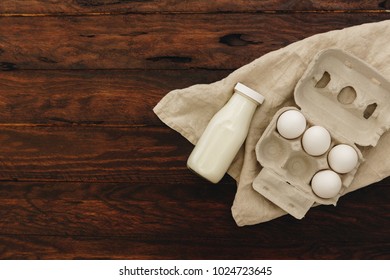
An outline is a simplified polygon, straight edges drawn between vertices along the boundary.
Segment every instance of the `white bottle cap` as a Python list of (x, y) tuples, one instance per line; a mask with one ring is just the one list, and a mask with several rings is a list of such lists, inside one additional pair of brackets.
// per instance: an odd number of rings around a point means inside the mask
[(234, 89), (249, 97), (259, 104), (262, 104), (264, 101), (264, 96), (259, 93), (256, 91), (248, 87), (243, 84), (238, 82), (235, 87)]

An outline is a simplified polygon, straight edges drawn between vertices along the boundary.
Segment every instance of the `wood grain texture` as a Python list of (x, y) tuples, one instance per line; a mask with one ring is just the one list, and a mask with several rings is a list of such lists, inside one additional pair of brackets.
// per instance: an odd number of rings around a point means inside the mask
[(213, 71), (201, 70), (104, 70), (78, 71), (60, 71), (45, 70), (41, 71), (12, 71), (2, 72), (0, 76), (0, 126), (6, 124), (69, 125), (127, 125), (131, 126), (138, 125), (162, 125), (161, 121), (157, 118), (152, 109), (166, 93), (174, 89), (187, 87), (195, 83), (210, 83), (221, 79), (230, 73), (230, 71), (218, 70)]
[(202, 238), (189, 238), (184, 240), (179, 238), (164, 238), (147, 240), (142, 238), (136, 239), (125, 237), (101, 237), (55, 236), (33, 235), (19, 236), (11, 235), (9, 236), (0, 236), (0, 244), (3, 244), (0, 257), (7, 259), (124, 259), (128, 260), (149, 259), (178, 259), (182, 260), (193, 259), (244, 260), (249, 259), (264, 260), (273, 259), (296, 259), (301, 260), (314, 259), (367, 259), (384, 260), (388, 259), (389, 243), (372, 241), (353, 243), (355, 242), (344, 242), (341, 246), (338, 240), (318, 243), (314, 241), (308, 241), (304, 243), (297, 243), (287, 240), (275, 246), (274, 239), (261, 241), (257, 240), (232, 240), (213, 238), (206, 239)]
[(105, 127), (83, 126), (25, 127), (5, 127), (1, 127), (0, 144), (3, 148), (0, 157), (0, 180), (37, 181), (107, 182), (132, 182), (136, 180), (151, 184), (171, 182), (190, 182), (195, 176), (186, 169), (186, 160), (193, 146), (176, 132), (167, 127)]
[(384, 10), (390, 8), (390, 3), (386, 0), (368, 0), (340, 1), (334, 0), (330, 1), (312, 0), (264, 0), (260, 1), (252, 0), (247, 1), (241, 0), (232, 1), (226, 0), (209, 1), (203, 0), (194, 0), (180, 1), (170, 0), (158, 1), (154, 0), (142, 1), (116, 0), (73, 0), (57, 1), (53, 0), (49, 1), (45, 0), (4, 0), (0, 2), (0, 14), (52, 14), (56, 15), (96, 13), (133, 13), (137, 12), (142, 13), (165, 12), (191, 12), (195, 13), (216, 12), (247, 12), (270, 11), (298, 11), (333, 10), (343, 10), (347, 11), (356, 10)]
[(93, 16), (63, 17), (47, 17), (43, 20), (35, 17), (0, 17), (0, 65), (2, 70), (28, 69), (186, 69), (190, 68), (225, 69), (235, 69), (267, 53), (314, 34), (368, 22), (375, 22), (390, 18), (390, 13), (349, 13), (341, 15), (336, 13), (302, 14), (243, 14), (230, 13), (226, 14), (157, 14), (145, 15), (135, 14), (116, 16)]
[[(228, 202), (234, 194), (234, 189), (228, 186), (203, 186), (195, 184), (179, 185), (139, 187), (134, 185), (92, 184), (48, 183), (4, 183), (8, 191), (0, 192), (0, 245), (0, 258), (86, 258), (187, 259), (191, 258), (200, 259), (272, 259), (276, 258), (297, 259), (351, 259), (385, 259), (389, 257), (390, 245), (388, 241), (389, 227), (388, 180), (342, 197), (337, 207), (321, 206), (315, 208), (300, 222), (286, 215), (270, 223), (243, 228), (237, 228), (225, 213), (229, 211)], [(384, 216), (372, 218), (378, 211), (379, 207), (385, 212)], [(18, 194), (14, 196), (13, 188), (18, 189)]]
[[(323, 241), (319, 242), (313, 241), (313, 234), (307, 241), (295, 241), (283, 239), (267, 239), (261, 243), (258, 239), (250, 237), (246, 240), (241, 239), (228, 242), (230, 238), (222, 239), (210, 237), (206, 238), (193, 238), (167, 237), (158, 239), (139, 237), (132, 238), (126, 237), (105, 237), (53, 236), (35, 235), (19, 236), (11, 235), (9, 236), (0, 236), (0, 243), (5, 245), (0, 250), (2, 259), (124, 259), (128, 260), (137, 259), (223, 259), (242, 259), (244, 254), (246, 259), (326, 259), (330, 258), (335, 259), (388, 259), (389, 243), (364, 240), (360, 242), (341, 242)], [(247, 236), (251, 234), (246, 232)]]
[[(53, 183), (24, 183), (6, 182), (2, 183), (4, 189), (0, 193), (0, 214), (0, 235), (15, 234), (21, 235), (25, 234), (94, 236), (132, 236), (137, 237), (163, 235), (168, 236), (172, 234), (194, 236), (234, 237), (238, 237), (245, 228), (235, 228), (228, 232), (232, 222), (228, 215), (223, 215), (224, 211), (229, 211), (229, 202), (233, 199), (235, 188), (228, 179), (224, 183), (218, 186), (196, 182), (184, 184), (168, 183), (164, 185), (142, 185), (135, 182), (127, 183), (69, 183), (65, 182)], [(295, 219), (287, 217), (275, 220), (276, 224), (288, 226), (293, 230), (308, 226), (308, 232), (291, 236), (289, 240), (305, 240), (317, 226), (324, 226), (323, 231), (332, 236), (323, 236), (324, 241), (336, 237), (344, 242), (349, 240), (355, 242), (373, 239), (383, 242), (387, 240), (388, 229), (383, 231), (380, 227), (389, 226), (389, 206), (388, 201), (390, 193), (386, 191), (389, 181), (385, 180), (369, 187), (347, 195), (341, 198), (337, 207), (329, 206), (315, 207), (303, 220), (290, 223)], [(270, 224), (248, 227), (248, 231), (256, 236), (248, 236), (248, 240), (270, 233), (269, 240), (274, 233), (255, 232), (261, 228), (268, 229), (273, 231), (277, 230), (277, 226)], [(373, 214), (380, 208), (388, 214), (378, 218), (374, 224), (364, 211)], [(370, 225), (368, 236), (359, 231)], [(198, 214), (193, 218), (193, 210)], [(319, 219), (321, 215), (326, 221)], [(11, 191), (13, 187), (17, 192)], [(331, 233), (337, 228), (337, 232)], [(281, 237), (285, 233), (279, 233)], [(30, 222), (26, 221), (29, 216)], [(349, 223), (351, 228), (347, 229)]]
[(154, 105), (170, 90), (219, 80), (235, 69), (266, 53), (317, 33), (363, 23), (390, 19), (390, 1), (300, 1), (296, 0), (232, 1), (202, 1), (52, 0), (2, 0), (0, 4), (0, 198), (0, 259), (390, 259), (389, 178), (342, 197), (336, 207), (319, 206), (311, 210), (302, 221), (286, 216), (263, 224), (241, 228), (236, 226), (230, 212), (236, 189), (235, 181), (226, 175), (218, 186), (209, 183), (188, 171), (185, 163), (193, 146), (176, 132), (162, 124), (152, 112)]

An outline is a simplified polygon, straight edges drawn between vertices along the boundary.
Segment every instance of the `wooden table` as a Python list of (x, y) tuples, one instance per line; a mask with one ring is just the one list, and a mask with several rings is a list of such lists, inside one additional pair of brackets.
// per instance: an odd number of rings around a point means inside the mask
[(286, 216), (264, 224), (240, 228), (236, 226), (230, 212), (236, 189), (235, 181), (226, 176), (219, 185), (208, 184), (188, 171), (185, 162), (193, 146), (177, 133), (164, 125), (152, 112), (154, 105), (170, 90), (219, 80), (234, 70), (262, 55), (314, 34), (363, 23), (390, 19), (390, 1), (301, 1), (295, 0), (177, 1), (73, 0), (55, 1), (33, 0), (2, 0), (0, 4), (0, 145), (0, 258), (7, 259), (335, 259), (390, 259), (390, 183), (388, 179), (343, 197), (337, 207), (324, 206), (316, 207), (302, 221)]

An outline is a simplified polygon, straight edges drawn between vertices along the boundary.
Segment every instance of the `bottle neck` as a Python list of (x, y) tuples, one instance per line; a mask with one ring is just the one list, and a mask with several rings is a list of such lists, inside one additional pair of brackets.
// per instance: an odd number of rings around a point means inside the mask
[(247, 115), (251, 118), (259, 104), (255, 101), (249, 97), (241, 93), (236, 91), (230, 99), (226, 105), (228, 107), (234, 107), (234, 111), (238, 114), (243, 115)]

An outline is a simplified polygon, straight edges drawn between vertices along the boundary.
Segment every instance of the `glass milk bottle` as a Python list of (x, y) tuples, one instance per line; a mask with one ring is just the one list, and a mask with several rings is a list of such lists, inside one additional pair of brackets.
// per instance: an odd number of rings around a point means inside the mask
[(189, 169), (213, 183), (218, 183), (227, 171), (232, 162), (246, 138), (253, 115), (258, 105), (263, 103), (264, 97), (259, 93), (240, 83), (237, 83), (234, 89), (234, 93), (227, 103), (213, 116), (188, 159), (187, 164)]

